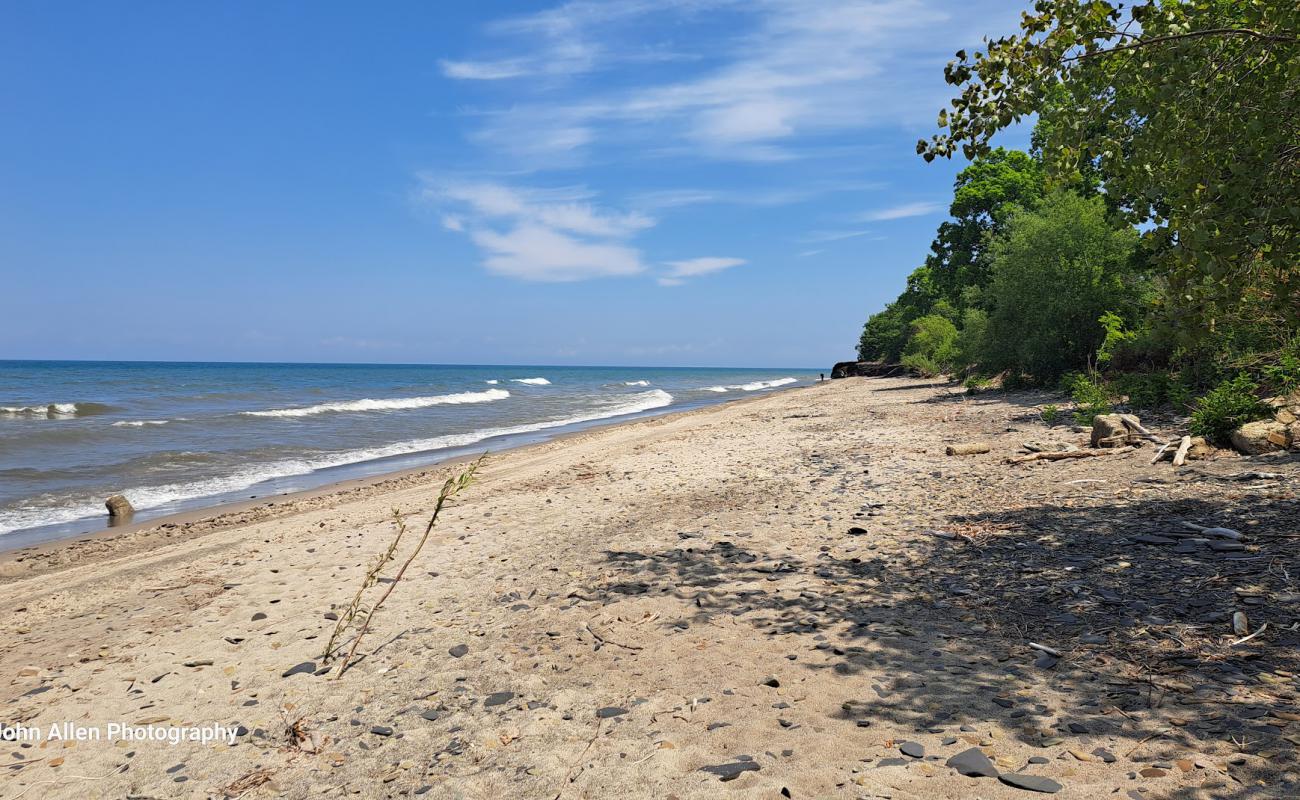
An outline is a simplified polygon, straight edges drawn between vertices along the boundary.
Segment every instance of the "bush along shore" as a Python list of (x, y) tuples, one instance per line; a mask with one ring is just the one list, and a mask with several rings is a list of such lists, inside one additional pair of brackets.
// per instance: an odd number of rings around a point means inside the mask
[[(927, 160), (961, 153), (972, 160), (956, 179), (949, 219), (940, 225), (925, 263), (912, 272), (900, 296), (866, 321), (857, 349), (861, 361), (898, 364), (919, 375), (959, 374), (971, 388), (1060, 386), (1070, 394), (1083, 423), (1114, 406), (1187, 415), (1190, 435), (1248, 453), (1287, 449), (1300, 437), (1294, 421), (1300, 362), (1300, 121), (1275, 109), (1300, 105), (1300, 6), (1283, 3), (1080, 3), (1046, 0), (1024, 16), (1017, 34), (988, 41), (981, 52), (958, 52), (945, 77), (961, 93), (939, 117), (940, 134), (916, 147)], [(992, 147), (994, 133), (1032, 114), (1038, 117), (1028, 152)]]

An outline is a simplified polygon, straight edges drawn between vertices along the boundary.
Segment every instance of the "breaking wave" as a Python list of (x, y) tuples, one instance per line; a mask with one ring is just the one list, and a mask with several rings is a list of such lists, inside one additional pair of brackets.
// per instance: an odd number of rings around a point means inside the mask
[(41, 418), (60, 419), (86, 416), (108, 412), (113, 409), (109, 406), (97, 403), (54, 403), (45, 405), (17, 406), (0, 406), (0, 416), (7, 417)]
[(512, 379), (513, 382), (530, 385), (550, 385), (551, 383), (548, 379), (541, 377), (535, 377), (537, 378)]
[(627, 381), (622, 384), (628, 386), (648, 386), (650, 385), (649, 381), (645, 380), (640, 380), (636, 381)]
[(797, 382), (797, 378), (788, 377), (784, 378), (766, 381), (759, 381), (737, 385), (725, 385), (705, 387), (704, 391), (709, 391), (721, 393), (734, 390), (739, 391), (756, 391), (764, 389), (772, 388)]
[(246, 416), (295, 418), (333, 412), (359, 412), (405, 410), (448, 404), (462, 404), (490, 402), (510, 397), (510, 392), (499, 389), (492, 389), (479, 392), (467, 392), (454, 394), (419, 397), (383, 399), (366, 399), (327, 403), (307, 407), (240, 412)]
[[(648, 411), (671, 404), (673, 396), (661, 390), (653, 390), (626, 397), (597, 409), (567, 417), (506, 427), (485, 428), (465, 433), (405, 441), (382, 446), (330, 453), (308, 458), (282, 460), (256, 465), (233, 474), (187, 482), (131, 489), (123, 492), (136, 509), (150, 509), (172, 503), (241, 491), (267, 480), (307, 474), (319, 470), (391, 457), (465, 446), (496, 437), (523, 434)], [(101, 515), (105, 512), (101, 500), (62, 503), (52, 506), (27, 505), (0, 512), (0, 534), (32, 527), (62, 523)]]
[(119, 421), (112, 423), (112, 427), (134, 427), (157, 426), (167, 424), (169, 420), (135, 420), (131, 421)]

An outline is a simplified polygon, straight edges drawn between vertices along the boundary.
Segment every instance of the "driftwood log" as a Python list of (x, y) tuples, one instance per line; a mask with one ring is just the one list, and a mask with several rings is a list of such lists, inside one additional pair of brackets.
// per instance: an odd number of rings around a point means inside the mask
[(946, 446), (946, 456), (961, 456), (987, 453), (991, 451), (991, 445), (987, 443), (961, 443)]
[(1082, 450), (1032, 453), (1028, 455), (1010, 458), (1007, 463), (1016, 464), (1039, 460), (1046, 460), (1053, 461), (1078, 458), (1096, 457), (1133, 451), (1135, 448), (1131, 446), (1126, 446), (1117, 448), (1092, 450)]
[(1173, 457), (1173, 465), (1176, 467), (1183, 466), (1192, 445), (1192, 438), (1188, 435), (1183, 436)]

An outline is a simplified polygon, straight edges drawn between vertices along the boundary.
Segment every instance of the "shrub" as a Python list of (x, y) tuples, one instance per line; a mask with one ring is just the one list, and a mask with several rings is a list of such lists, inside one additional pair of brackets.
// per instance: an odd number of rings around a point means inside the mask
[(926, 376), (933, 376), (950, 372), (958, 359), (958, 331), (952, 321), (943, 316), (931, 313), (912, 322), (908, 341), (904, 349), (901, 362), (904, 366)]
[(1038, 381), (1049, 381), (1070, 370), (1083, 368), (1106, 339), (1107, 330), (1099, 320), (1109, 311), (1126, 311), (1137, 303), (1139, 293), (1131, 270), (1138, 235), (1131, 229), (1114, 229), (1100, 197), (1084, 198), (1061, 190), (1049, 196), (1036, 211), (1013, 213), (1005, 231), (994, 239), (991, 246), (993, 279), (986, 297), (990, 305), (987, 365), (994, 369), (1008, 368), (1025, 373)]
[(1277, 395), (1288, 395), (1300, 388), (1300, 333), (1285, 344), (1276, 357), (1276, 362), (1261, 369), (1261, 378), (1270, 391)]
[(962, 327), (957, 339), (958, 359), (960, 364), (967, 367), (980, 364), (984, 354), (988, 348), (988, 333), (989, 323), (987, 313), (981, 309), (971, 308), (965, 311), (962, 318)]
[(1226, 445), (1231, 433), (1241, 425), (1268, 416), (1270, 409), (1260, 401), (1257, 395), (1258, 385), (1244, 372), (1233, 378), (1223, 382), (1197, 401), (1191, 416), (1190, 430), (1195, 435), (1203, 436), (1220, 445)]
[(1054, 404), (1047, 404), (1041, 409), (1040, 414), (1043, 421), (1049, 425), (1054, 425), (1059, 417), (1059, 407)]
[(1098, 377), (1077, 373), (1066, 377), (1065, 385), (1075, 403), (1076, 409), (1074, 415), (1075, 421), (1082, 425), (1091, 425), (1096, 416), (1112, 412), (1109, 389)]

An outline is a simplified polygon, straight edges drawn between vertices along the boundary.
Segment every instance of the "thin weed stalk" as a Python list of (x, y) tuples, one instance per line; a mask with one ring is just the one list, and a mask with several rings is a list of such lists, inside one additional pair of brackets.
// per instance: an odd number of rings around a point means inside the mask
[[(423, 549), (446, 503), (470, 485), (485, 459), (486, 454), (472, 463), (464, 472), (446, 481), (441, 489), (434, 509), (420, 538), (385, 590), (367, 613), (347, 655), (342, 662), (334, 678), (340, 678), (353, 661), (360, 644), (367, 632), (374, 617), (404, 577), (407, 571)], [(398, 533), (377, 566), (381, 567), (390, 560), (406, 530), (406, 526), (401, 520), (400, 515), (395, 512), (395, 517), (398, 521)], [(360, 607), (359, 597), (378, 579), (378, 569), (372, 569), (354, 601), (356, 608), (353, 613), (354, 619)], [(346, 626), (342, 617), (336, 629), (336, 637)]]

